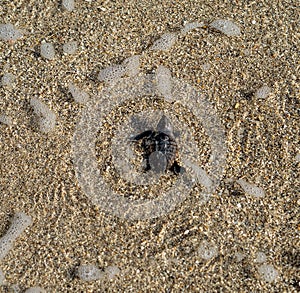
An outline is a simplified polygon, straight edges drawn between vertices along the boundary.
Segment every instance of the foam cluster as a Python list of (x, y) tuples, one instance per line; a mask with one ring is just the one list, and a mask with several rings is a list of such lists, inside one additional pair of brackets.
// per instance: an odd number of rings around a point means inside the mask
[(269, 86), (265, 85), (261, 87), (255, 92), (255, 95), (257, 98), (264, 99), (268, 97), (268, 96), (271, 92), (271, 88)]
[(75, 1), (73, 0), (62, 0), (62, 6), (64, 10), (65, 8), (65, 10), (70, 12), (74, 10), (75, 6)]
[(118, 80), (119, 79), (126, 74), (126, 67), (122, 65), (113, 65), (111, 66), (106, 68), (100, 71), (98, 76), (98, 80), (107, 83), (111, 83)]
[(63, 52), (67, 54), (72, 54), (76, 53), (78, 45), (77, 41), (70, 41), (66, 43), (63, 46)]
[(55, 55), (55, 51), (54, 47), (52, 43), (42, 43), (40, 47), (40, 52), (41, 56), (45, 58), (46, 59), (50, 60), (54, 59)]
[(38, 286), (36, 287), (31, 287), (25, 290), (25, 293), (45, 293), (46, 291), (42, 288)]
[(4, 41), (15, 41), (23, 36), (22, 32), (19, 30), (15, 28), (15, 26), (9, 23), (5, 24), (0, 24), (0, 39)]
[(250, 183), (249, 183), (243, 179), (239, 179), (238, 181), (237, 179), (237, 183), (241, 186), (245, 193), (249, 193), (247, 194), (254, 196), (258, 198), (261, 197), (263, 197), (265, 194), (264, 190), (262, 188)]
[(203, 240), (200, 244), (198, 249), (198, 253), (201, 258), (205, 260), (209, 260), (217, 256), (218, 252), (216, 246), (210, 242)]
[(113, 279), (120, 273), (120, 269), (116, 266), (110, 266), (106, 267), (104, 271), (99, 269), (96, 265), (88, 264), (86, 265), (82, 265), (78, 267), (77, 271), (77, 275), (81, 280), (89, 282), (98, 280), (103, 279), (106, 277), (111, 280), (112, 279)]
[(116, 266), (109, 266), (105, 268), (105, 273), (108, 279), (112, 280), (113, 279), (118, 275), (120, 274), (120, 269)]
[(36, 98), (31, 98), (30, 103), (31, 107), (32, 106), (37, 117), (37, 122), (39, 126), (40, 131), (47, 133), (52, 130), (54, 129), (56, 121), (56, 116), (54, 112), (47, 107), (49, 106), (46, 105), (38, 99)]
[(157, 84), (157, 88), (159, 92), (163, 95), (163, 97), (167, 99), (171, 99), (172, 85), (172, 78), (170, 70), (166, 67), (162, 66), (159, 66), (156, 71)]
[(82, 104), (86, 104), (88, 102), (89, 98), (89, 94), (83, 91), (72, 83), (69, 83), (68, 87), (71, 94), (76, 102)]
[(4, 284), (5, 280), (5, 276), (4, 273), (0, 267), (0, 286)]
[(1, 83), (2, 86), (13, 87), (15, 79), (15, 75), (14, 75), (11, 73), (6, 73), (2, 76)]
[(181, 30), (181, 34), (184, 35), (186, 34), (192, 30), (197, 28), (205, 26), (204, 25), (204, 23), (194, 22), (190, 23), (188, 23), (184, 25), (184, 26)]
[(272, 282), (276, 280), (279, 275), (278, 271), (277, 271), (273, 265), (269, 264), (264, 264), (260, 266), (259, 265), (258, 272), (259, 274), (262, 279), (267, 282)]
[(95, 281), (101, 279), (103, 279), (105, 276), (104, 272), (97, 267), (96, 265), (91, 265), (91, 264), (89, 265), (82, 265), (78, 267), (77, 272), (78, 277), (82, 280), (85, 281), (89, 282), (90, 281)]
[(207, 190), (211, 190), (209, 189), (213, 186), (213, 182), (212, 180), (209, 176), (206, 171), (197, 165), (189, 161), (184, 161), (185, 165), (191, 168), (194, 172), (198, 182), (204, 186)]
[(267, 257), (265, 253), (260, 251), (259, 250), (256, 254), (255, 261), (257, 263), (265, 263), (267, 261)]
[(140, 56), (141, 55), (135, 55), (128, 58), (123, 61), (122, 65), (125, 66), (126, 70), (126, 74), (129, 76), (134, 76), (138, 74), (139, 72), (140, 60), (139, 62)]
[(6, 125), (10, 126), (12, 125), (12, 121), (11, 117), (7, 116), (8, 115), (2, 114), (0, 112), (0, 123), (6, 124)]
[(134, 55), (124, 60), (122, 64), (118, 65), (113, 65), (111, 66), (101, 70), (98, 75), (98, 80), (109, 84), (113, 83), (117, 81), (121, 78), (126, 75), (129, 76), (135, 76), (139, 71), (139, 60), (140, 56), (138, 55)]
[(220, 19), (216, 19), (218, 20), (213, 21), (209, 26), (227, 35), (228, 36), (236, 36), (240, 35), (240, 29), (236, 24), (229, 20)]
[(160, 51), (166, 51), (170, 49), (173, 45), (175, 42), (177, 38), (177, 33), (165, 33), (157, 40), (156, 40), (150, 48), (151, 50)]
[(0, 260), (2, 260), (8, 253), (11, 248), (12, 248), (15, 241), (17, 237), (19, 237), (21, 233), (23, 233), (26, 228), (32, 223), (32, 221), (31, 217), (22, 212), (18, 212), (20, 213), (16, 213), (13, 219), (10, 227), (7, 232), (0, 240)]

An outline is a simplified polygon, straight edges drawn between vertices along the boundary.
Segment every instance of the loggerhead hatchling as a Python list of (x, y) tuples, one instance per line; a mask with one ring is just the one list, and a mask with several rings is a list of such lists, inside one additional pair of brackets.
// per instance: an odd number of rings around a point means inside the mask
[(130, 140), (133, 142), (137, 142), (142, 140), (141, 146), (143, 151), (143, 158), (145, 162), (145, 166), (144, 171), (147, 171), (151, 169), (157, 172), (164, 172), (167, 170), (173, 171), (176, 175), (183, 172), (184, 168), (179, 165), (176, 160), (178, 153), (178, 148), (173, 131), (173, 128), (169, 119), (164, 115), (163, 115), (157, 125), (156, 130), (147, 130), (137, 135)]

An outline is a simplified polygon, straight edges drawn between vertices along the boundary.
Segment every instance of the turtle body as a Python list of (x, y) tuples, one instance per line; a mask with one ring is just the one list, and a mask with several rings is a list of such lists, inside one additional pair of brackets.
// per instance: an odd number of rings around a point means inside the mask
[(169, 121), (165, 115), (160, 120), (157, 126), (157, 130), (147, 130), (136, 136), (131, 140), (136, 142), (142, 140), (141, 146), (143, 151), (143, 157), (146, 164), (144, 171), (147, 171), (153, 169), (160, 171), (170, 170), (176, 174), (180, 174), (183, 169), (184, 168), (180, 167), (176, 161), (176, 158), (178, 154), (178, 147), (175, 138), (173, 134), (173, 129)]

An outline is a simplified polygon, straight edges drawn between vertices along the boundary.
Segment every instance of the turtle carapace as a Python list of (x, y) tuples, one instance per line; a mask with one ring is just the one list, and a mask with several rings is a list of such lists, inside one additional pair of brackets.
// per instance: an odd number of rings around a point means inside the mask
[(178, 153), (178, 147), (173, 132), (173, 128), (168, 118), (164, 114), (158, 124), (155, 130), (147, 130), (137, 135), (130, 140), (136, 142), (142, 140), (141, 146), (143, 151), (143, 157), (145, 162), (145, 166), (144, 171), (152, 169), (157, 172), (162, 172), (168, 170), (178, 174), (183, 172), (183, 167), (179, 166), (176, 160)]

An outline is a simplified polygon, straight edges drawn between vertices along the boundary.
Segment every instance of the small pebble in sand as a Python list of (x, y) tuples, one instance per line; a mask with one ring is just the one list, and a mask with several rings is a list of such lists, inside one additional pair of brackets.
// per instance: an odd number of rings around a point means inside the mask
[(70, 12), (74, 10), (75, 6), (75, 1), (73, 0), (62, 0), (62, 7), (66, 10)]
[(157, 50), (166, 51), (170, 49), (173, 45), (175, 42), (177, 38), (177, 34), (175, 33), (166, 33), (162, 35), (160, 39), (156, 40), (150, 48), (152, 50)]
[(263, 264), (258, 268), (258, 272), (260, 276), (264, 281), (268, 282), (272, 282), (276, 280), (279, 275), (278, 271), (277, 271), (273, 265), (267, 264)]
[(12, 88), (14, 85), (15, 80), (16, 76), (11, 73), (5, 73), (2, 77), (1, 81), (1, 85), (7, 87)]
[(115, 278), (118, 274), (119, 276), (120, 270), (117, 266), (109, 266), (105, 268), (105, 273), (110, 280)]
[(267, 261), (267, 257), (266, 254), (260, 251), (259, 250), (256, 254), (254, 262), (255, 261), (257, 263), (264, 263)]
[(159, 66), (156, 71), (157, 88), (158, 90), (163, 96), (167, 100), (171, 98), (172, 86), (172, 78), (170, 70), (166, 67), (162, 66)]
[(90, 282), (88, 281), (93, 281), (101, 279), (105, 277), (105, 273), (99, 269), (96, 265), (82, 265), (78, 267), (77, 272), (78, 277), (82, 280), (85, 281)]
[(298, 153), (295, 157), (295, 161), (298, 162), (300, 162), (300, 153)]
[(240, 29), (236, 24), (229, 20), (220, 19), (216, 19), (218, 20), (213, 21), (209, 26), (227, 35), (228, 36), (236, 36), (240, 35)]
[(50, 110), (48, 106), (36, 98), (31, 98), (30, 103), (31, 107), (32, 106), (37, 117), (37, 122), (39, 126), (40, 131), (46, 133), (54, 129), (56, 122), (56, 117), (55, 113), (51, 110)]
[(26, 290), (25, 293), (45, 293), (46, 291), (42, 288), (38, 286), (36, 287), (31, 287)]
[(2, 114), (0, 112), (0, 123), (7, 124), (5, 125), (10, 126), (12, 125), (12, 121), (11, 117), (7, 116), (8, 115)]
[(255, 97), (257, 98), (264, 99), (268, 97), (268, 96), (271, 92), (271, 88), (269, 86), (265, 85), (261, 87), (255, 92)]
[(0, 24), (0, 39), (4, 41), (15, 41), (23, 36), (22, 32), (19, 30), (15, 28), (15, 26), (9, 23), (5, 24)]
[(245, 192), (258, 198), (261, 197), (263, 197), (265, 194), (264, 190), (262, 188), (250, 183), (249, 183), (243, 179), (239, 179), (238, 181), (237, 179), (237, 183), (242, 187)]
[(42, 43), (40, 47), (40, 50), (41, 56), (45, 58), (46, 59), (50, 60), (54, 59), (55, 55), (55, 51), (54, 47), (52, 43)]
[(83, 91), (72, 83), (69, 83), (68, 88), (69, 88), (69, 92), (71, 93), (73, 97), (76, 102), (82, 104), (86, 104), (89, 100), (89, 94)]
[(75, 54), (77, 50), (78, 45), (77, 41), (70, 41), (66, 43), (63, 46), (63, 52), (67, 54)]
[(217, 249), (215, 245), (205, 240), (203, 240), (200, 244), (199, 249), (198, 247), (198, 252), (199, 256), (205, 260), (209, 260), (213, 258), (218, 255)]

